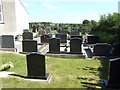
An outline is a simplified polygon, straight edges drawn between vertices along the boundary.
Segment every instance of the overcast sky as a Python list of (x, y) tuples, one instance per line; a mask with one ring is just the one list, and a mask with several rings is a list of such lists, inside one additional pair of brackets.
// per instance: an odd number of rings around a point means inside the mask
[(62, 23), (80, 23), (84, 20), (86, 19), (90, 20), (94, 20), (98, 21), (100, 17), (100, 15), (106, 14), (106, 15), (110, 13), (118, 12), (118, 1), (120, 0), (21, 0), (25, 6), (29, 13), (30, 18), (30, 22), (32, 21), (45, 22)]

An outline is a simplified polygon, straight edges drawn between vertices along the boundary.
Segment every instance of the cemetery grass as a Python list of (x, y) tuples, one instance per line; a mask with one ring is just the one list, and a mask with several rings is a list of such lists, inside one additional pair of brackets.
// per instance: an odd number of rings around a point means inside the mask
[[(2, 79), (2, 87), (5, 88), (101, 88), (100, 84), (102, 81), (107, 79), (107, 75), (108, 61), (104, 60), (105, 61), (95, 60), (77, 59), (60, 58), (52, 57), (46, 57), (46, 72), (50, 74), (52, 77), (51, 82), (49, 83), (44, 83), (28, 81), (25, 81), (24, 78), (23, 78), (16, 76), (10, 76), (6, 78), (1, 78), (0, 79)], [(14, 66), (13, 68), (10, 68), (9, 72), (13, 72), (18, 75), (25, 76), (27, 76), (27, 71), (26, 56), (22, 56), (14, 54), (4, 54), (6, 53), (2, 54), (2, 64), (9, 62), (13, 62)], [(89, 84), (86, 84), (87, 83)]]

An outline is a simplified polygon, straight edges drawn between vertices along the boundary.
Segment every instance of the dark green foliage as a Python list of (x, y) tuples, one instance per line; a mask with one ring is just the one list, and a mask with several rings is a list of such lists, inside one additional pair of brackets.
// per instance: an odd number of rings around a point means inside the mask
[(106, 16), (107, 15), (102, 15), (99, 21), (96, 25), (94, 29), (92, 31), (93, 34), (98, 34), (96, 35), (100, 36), (101, 42), (114, 43), (120, 43), (120, 38), (119, 40), (120, 36), (120, 14), (118, 13), (112, 13), (114, 14), (109, 14)]

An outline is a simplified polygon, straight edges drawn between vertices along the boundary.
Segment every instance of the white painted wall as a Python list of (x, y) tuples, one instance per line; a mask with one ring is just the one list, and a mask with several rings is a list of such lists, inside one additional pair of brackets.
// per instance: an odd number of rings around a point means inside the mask
[(13, 35), (22, 34), (24, 28), (25, 29), (29, 29), (29, 23), (28, 14), (26, 10), (20, 2), (19, 0), (9, 0), (11, 1), (7, 0), (2, 0), (3, 4), (2, 3), (3, 7), (3, 21), (2, 25), (0, 22), (0, 35)]

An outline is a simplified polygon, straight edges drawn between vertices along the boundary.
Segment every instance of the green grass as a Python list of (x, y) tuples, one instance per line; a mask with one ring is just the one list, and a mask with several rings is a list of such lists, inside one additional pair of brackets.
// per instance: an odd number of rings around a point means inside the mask
[[(80, 82), (86, 82), (94, 84), (96, 84), (100, 85), (100, 84), (103, 80), (107, 79), (107, 75), (108, 61), (91, 60), (81, 59), (70, 59), (62, 58), (50, 57), (46, 57), (46, 72), (49, 73), (52, 77), (51, 82), (49, 83), (44, 83), (36, 82), (26, 81), (22, 78), (13, 76), (11, 76), (7, 78), (2, 78), (2, 84), (3, 88), (101, 88), (100, 86), (92, 85), (83, 84)], [(2, 64), (3, 64), (10, 61), (14, 63), (14, 68), (11, 68), (9, 71), (15, 72), (15, 74), (26, 76), (27, 74), (27, 69), (26, 58), (25, 56), (21, 56), (13, 54), (2, 54)]]

